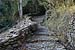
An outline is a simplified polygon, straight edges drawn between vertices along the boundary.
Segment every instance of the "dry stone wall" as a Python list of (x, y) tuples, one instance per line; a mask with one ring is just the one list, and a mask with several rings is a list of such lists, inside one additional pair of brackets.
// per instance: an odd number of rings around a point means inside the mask
[(0, 34), (0, 50), (16, 50), (17, 49), (18, 50), (22, 45), (25, 41), (28, 36), (33, 32), (36, 31), (37, 27), (37, 26), (36, 22), (34, 22), (30, 21), (30, 20), (26, 22), (26, 20), (25, 22), (24, 20), (20, 22), (16, 25), (12, 27), (14, 28), (11, 28), (8, 30)]

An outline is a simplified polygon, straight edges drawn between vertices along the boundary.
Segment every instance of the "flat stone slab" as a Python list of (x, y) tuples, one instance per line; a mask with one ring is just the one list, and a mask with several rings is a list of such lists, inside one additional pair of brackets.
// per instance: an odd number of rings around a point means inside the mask
[(43, 16), (36, 16), (35, 18), (35, 16), (31, 19), (34, 21), (38, 23), (41, 23), (45, 17), (45, 15), (41, 15)]
[(66, 50), (63, 48), (65, 47), (60, 44), (56, 44), (55, 42), (39, 42), (37, 43), (30, 43), (26, 44), (26, 49), (29, 50)]
[(34, 36), (28, 40), (29, 42), (33, 41), (32, 42), (36, 41), (40, 41), (43, 40), (41, 41), (46, 40), (44, 41), (51, 40), (49, 38), (51, 37), (45, 36)]
[(44, 26), (38, 25), (38, 28), (36, 32), (33, 33), (36, 34), (44, 34), (48, 35), (52, 33), (48, 30), (49, 29)]

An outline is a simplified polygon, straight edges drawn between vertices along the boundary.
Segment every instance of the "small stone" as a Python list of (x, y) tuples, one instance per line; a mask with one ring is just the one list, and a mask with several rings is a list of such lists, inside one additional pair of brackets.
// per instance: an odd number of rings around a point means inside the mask
[(28, 24), (31, 25), (31, 23)]
[(15, 47), (19, 46), (19, 44), (14, 44), (13, 47)]
[(4, 45), (9, 45), (9, 42), (5, 42), (7, 43), (4, 43)]

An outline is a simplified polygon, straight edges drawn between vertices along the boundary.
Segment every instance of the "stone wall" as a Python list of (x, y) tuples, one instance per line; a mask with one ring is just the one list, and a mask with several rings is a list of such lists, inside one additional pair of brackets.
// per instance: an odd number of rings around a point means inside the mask
[(35, 30), (36, 32), (37, 26), (36, 22), (26, 21), (28, 22), (24, 21), (19, 22), (17, 25), (13, 26), (13, 28), (11, 28), (8, 30), (0, 34), (0, 50), (18, 50), (22, 45), (25, 41), (29, 35), (31, 35)]

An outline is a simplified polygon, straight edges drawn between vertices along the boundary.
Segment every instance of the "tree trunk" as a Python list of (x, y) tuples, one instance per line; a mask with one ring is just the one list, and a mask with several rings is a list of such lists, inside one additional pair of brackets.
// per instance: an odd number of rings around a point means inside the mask
[(21, 20), (22, 18), (22, 0), (19, 0), (19, 14)]

